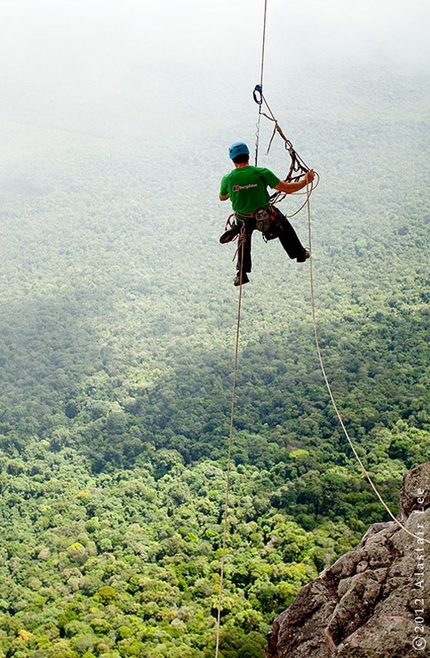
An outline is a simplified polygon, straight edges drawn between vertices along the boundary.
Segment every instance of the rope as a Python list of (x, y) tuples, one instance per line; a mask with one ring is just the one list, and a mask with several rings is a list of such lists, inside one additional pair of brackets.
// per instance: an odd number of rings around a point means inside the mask
[[(288, 173), (284, 180), (287, 182), (299, 181), (310, 169), (308, 166), (295, 150), (292, 143), (285, 135), (269, 105), (262, 91), (262, 85), (257, 85), (254, 90), (253, 94), (255, 102), (259, 105), (259, 114), (256, 135), (256, 154), (255, 165), (257, 165), (257, 159), (259, 140), (259, 134), (261, 115), (274, 123), (274, 127), (266, 151), (266, 156), (270, 151), (274, 137), (278, 133), (284, 142), (284, 146), (290, 157), (290, 165)], [(271, 194), (269, 200), (271, 204), (279, 203), (285, 198), (287, 193), (278, 190)], [(319, 182), (319, 176), (316, 182), (305, 196), (307, 197), (303, 203), (295, 212), (290, 215), (285, 216), (290, 219), (297, 215), (306, 205), (308, 196), (312, 190), (318, 186)], [(262, 112), (262, 108), (263, 102), (269, 114)]]
[[(378, 499), (392, 519), (408, 534), (415, 539), (420, 539), (410, 531), (395, 517), (382, 498), (371, 477), (358, 454), (345, 426), (335, 401), (326, 373), (319, 344), (316, 319), (313, 277), (313, 270), (311, 236), (310, 194), (319, 181), (319, 176), (315, 185), (306, 185), (306, 200), (294, 214), (288, 217), (294, 217), (306, 204), (308, 208), (308, 232), (310, 256), (310, 282), (312, 317), (316, 348), (321, 369), (328, 393), (340, 424), (351, 448), (365, 476)], [(255, 165), (257, 165), (261, 114), (274, 123), (274, 128), (266, 153), (270, 151), (271, 145), (277, 132), (284, 141), (286, 150), (290, 153), (292, 161), (286, 180), (298, 179), (309, 169), (305, 163), (296, 153), (291, 143), (286, 137), (280, 127), (276, 118), (263, 94), (263, 78), (266, 30), (267, 0), (265, 0), (260, 78), (260, 86), (254, 89), (254, 100), (259, 104), (259, 111), (256, 135), (256, 148)], [(286, 194), (276, 192), (270, 199), (271, 203), (280, 202)], [(262, 112), (263, 102), (269, 114)], [(299, 176), (293, 177), (293, 172), (299, 172)], [(424, 540), (426, 543), (430, 544), (430, 540)]]
[[(382, 498), (371, 477), (358, 454), (346, 428), (335, 401), (325, 369), (319, 343), (316, 318), (313, 276), (313, 264), (311, 234), (310, 194), (319, 182), (318, 174), (316, 185), (306, 185), (306, 199), (302, 205), (291, 217), (295, 215), (306, 205), (308, 209), (308, 234), (310, 257), (310, 286), (312, 317), (316, 348), (321, 369), (328, 393), (340, 424), (351, 448), (365, 476), (378, 499), (394, 522), (409, 535), (415, 539), (422, 539), (410, 531), (395, 517)], [(223, 526), (223, 538), (219, 590), (217, 608), (216, 637), (215, 658), (219, 658), (222, 598), (225, 569), (225, 561), (227, 538), (231, 465), (236, 394), (238, 357), (243, 283), (242, 282), (243, 271), (241, 266), (240, 271), (240, 277), (236, 334), (231, 409), (226, 480), (225, 502)], [(274, 130), (269, 142), (267, 153), (269, 152), (274, 137), (277, 131), (283, 140), (292, 160), (287, 180), (297, 179), (309, 169), (302, 159), (297, 155), (291, 143), (285, 136), (263, 94), (263, 82), (265, 51), (267, 8), (267, 0), (265, 0), (261, 56), (260, 83), (254, 90), (254, 99), (259, 105), (258, 119), (256, 127), (255, 158), (255, 166), (257, 166), (259, 145), (261, 114), (275, 123)], [(239, 242), (236, 253), (241, 249), (243, 262), (243, 251), (245, 239), (245, 224), (241, 230)], [(270, 115), (262, 112), (263, 101)], [(281, 195), (276, 195), (276, 199), (271, 198), (272, 203), (276, 200), (281, 200)], [(299, 176), (293, 177), (292, 172), (299, 172)], [(426, 543), (430, 544), (429, 540), (423, 539)]]
[(261, 90), (263, 87), (263, 78), (264, 68), (265, 50), (266, 32), (267, 10), (267, 0), (265, 0), (264, 7), (263, 31), (262, 42), (261, 60), (260, 75), (260, 84)]
[[(264, 65), (265, 55), (266, 27), (267, 17), (267, 0), (265, 0), (264, 5), (263, 31), (262, 38), (261, 58), (260, 73), (260, 81), (259, 85), (254, 92), (254, 98), (259, 106), (258, 118), (256, 127), (255, 158), (255, 166), (257, 166), (258, 162), (259, 139), (260, 131), (260, 126), (262, 110), (262, 103), (263, 97), (262, 95), (263, 85)], [(260, 95), (260, 99), (258, 101), (255, 94), (256, 90)]]
[[(234, 364), (231, 409), (231, 415), (229, 437), (226, 480), (225, 503), (223, 529), (223, 539), (219, 590), (217, 610), (216, 641), (215, 658), (219, 657), (220, 630), (221, 624), (221, 611), (225, 563), (229, 505), (229, 495), (231, 464), (231, 456), (233, 441), (233, 434), (236, 396), (237, 374), (241, 312), (243, 283), (242, 285), (243, 268), (241, 266), (240, 271), (240, 280), (236, 331)], [(245, 224), (241, 229), (239, 247), (242, 252), (242, 264), (243, 262), (243, 253), (246, 236), (245, 231)]]
[[(335, 401), (325, 368), (319, 343), (316, 317), (314, 287), (312, 247), (311, 236), (310, 194), (312, 190), (312, 184), (306, 186), (307, 191), (308, 221), (308, 237), (310, 256), (310, 284), (311, 304), (313, 327), (316, 349), (322, 373), (328, 393), (339, 422), (351, 448), (355, 457), (359, 464), (363, 473), (380, 502), (393, 521), (410, 536), (417, 540), (423, 538), (416, 535), (405, 527), (393, 514), (381, 496), (370, 475), (363, 463), (349, 435)], [(430, 540), (424, 539), (423, 541), (430, 545)]]
[[(310, 196), (314, 186), (313, 183), (306, 186), (306, 198), (308, 225), (308, 239), (310, 255), (310, 288), (312, 320), (316, 349), (321, 370), (328, 393), (336, 415), (353, 453), (359, 464), (363, 473), (381, 504), (394, 522), (410, 536), (416, 540), (421, 540), (430, 545), (430, 540), (419, 537), (405, 527), (394, 515), (384, 501), (362, 461), (350, 437), (337, 406), (326, 372), (319, 342), (316, 314), (313, 269)], [(217, 607), (216, 637), (215, 658), (219, 658), (222, 598), (225, 569), (225, 562), (228, 524), (230, 480), (231, 468), (231, 456), (232, 450), (236, 395), (239, 345), (243, 282), (242, 284), (243, 271), (241, 266), (239, 275), (240, 279), (236, 330), (231, 409), (226, 479), (225, 502), (223, 525), (223, 536), (219, 591)], [(241, 249), (242, 262), (243, 264), (243, 251), (246, 237), (244, 224), (241, 229), (238, 247), (236, 253)], [(317, 180), (317, 185), (320, 179), (317, 173)]]
[[(381, 504), (394, 522), (410, 536), (416, 540), (420, 539), (430, 545), (430, 540), (419, 537), (405, 527), (393, 514), (381, 496), (370, 475), (363, 463), (350, 437), (337, 406), (326, 372), (319, 342), (316, 314), (314, 285), (311, 225), (310, 196), (314, 183), (306, 185), (306, 197), (308, 224), (308, 239), (310, 255), (310, 286), (312, 321), (316, 348), (321, 370), (328, 393), (337, 417), (353, 453), (359, 464), (363, 473)], [(239, 345), (242, 298), (242, 281), (243, 271), (241, 267), (235, 344), (235, 350), (231, 406), (231, 413), (228, 451), (223, 529), (223, 538), (219, 590), (217, 608), (216, 637), (215, 658), (219, 658), (220, 633), (221, 625), (221, 614), (227, 538), (231, 465), (231, 455), (232, 451), (235, 410)], [(241, 229), (238, 248), (236, 254), (240, 248), (243, 264), (243, 252), (245, 240), (245, 224)], [(318, 185), (320, 177), (316, 173)]]

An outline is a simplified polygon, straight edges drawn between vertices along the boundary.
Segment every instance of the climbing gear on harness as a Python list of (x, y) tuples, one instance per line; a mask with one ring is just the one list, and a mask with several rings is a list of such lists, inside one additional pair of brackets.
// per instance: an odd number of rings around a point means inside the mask
[(225, 232), (220, 236), (219, 241), (222, 244), (224, 244), (237, 239), (240, 231), (240, 227), (232, 221), (232, 218), (235, 217), (235, 213), (231, 213), (228, 218), (225, 225)]
[(256, 229), (263, 233), (269, 230), (270, 226), (271, 219), (272, 219), (270, 211), (270, 207), (266, 207), (260, 209), (256, 211), (254, 215), (255, 219)]
[(250, 153), (249, 149), (245, 143), (241, 142), (237, 142), (233, 144), (232, 144), (229, 149), (229, 157), (232, 159), (240, 155), (249, 155)]
[(271, 206), (266, 206), (251, 213), (243, 214), (238, 212), (234, 213), (236, 220), (237, 226), (241, 227), (248, 224), (250, 220), (255, 220), (255, 228), (263, 233), (269, 230), (271, 222), (275, 217), (277, 211)]
[(265, 242), (278, 238), (283, 229), (283, 225), (285, 225), (285, 217), (278, 208), (272, 205), (268, 205), (267, 209), (269, 213), (269, 219), (270, 219), (268, 227), (262, 231), (262, 237)]

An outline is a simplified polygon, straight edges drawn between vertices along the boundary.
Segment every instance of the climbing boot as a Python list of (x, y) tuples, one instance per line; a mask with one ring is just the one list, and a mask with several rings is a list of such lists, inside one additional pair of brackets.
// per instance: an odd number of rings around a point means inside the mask
[(308, 259), (310, 258), (310, 253), (309, 251), (305, 249), (303, 253), (300, 257), (297, 257), (297, 262), (299, 263), (304, 262)]
[(219, 239), (219, 243), (223, 244), (227, 243), (235, 239), (235, 237), (239, 234), (240, 230), (239, 226), (234, 225), (231, 229), (229, 229), (222, 234)]
[(246, 273), (243, 273), (242, 276), (242, 282), (241, 280), (240, 273), (238, 272), (233, 282), (234, 284), (234, 286), (240, 286), (241, 284), (243, 285), (249, 282), (249, 279)]

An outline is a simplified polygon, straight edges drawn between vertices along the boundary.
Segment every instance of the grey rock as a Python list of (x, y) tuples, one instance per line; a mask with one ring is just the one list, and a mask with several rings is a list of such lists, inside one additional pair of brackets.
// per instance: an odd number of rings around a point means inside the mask
[(264, 658), (413, 658), (430, 655), (430, 550), (423, 538), (430, 539), (430, 461), (415, 468), (405, 475), (400, 493), (399, 521), (418, 538), (412, 537), (395, 522), (375, 524), (368, 530), (357, 547), (345, 555), (300, 591), (292, 605), (275, 620)]

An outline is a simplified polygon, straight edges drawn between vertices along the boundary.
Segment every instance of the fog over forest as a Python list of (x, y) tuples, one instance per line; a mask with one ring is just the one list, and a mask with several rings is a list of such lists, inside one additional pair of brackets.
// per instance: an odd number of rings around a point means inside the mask
[[(71, 2), (20, 0), (0, 8), (0, 53), (2, 160), (2, 194), (9, 195), (21, 181), (31, 188), (42, 178), (44, 186), (51, 177), (42, 173), (52, 166), (56, 172), (62, 159), (74, 162), (73, 145), (80, 138), (91, 153), (91, 139), (108, 155), (110, 148), (127, 160), (129, 150), (140, 149), (139, 167), (143, 176), (153, 175), (163, 187), (179, 174), (168, 169), (188, 162), (211, 161), (213, 168), (199, 189), (198, 204), (213, 215), (226, 212), (217, 205), (218, 179), (229, 166), (226, 150), (230, 143), (240, 138), (254, 145), (257, 108), (250, 95), (259, 78), (264, 4), (262, 0), (209, 0), (205, 3), (189, 0), (180, 3), (169, 0)], [(356, 173), (336, 170), (336, 176), (325, 175), (324, 165), (337, 157), (329, 143), (318, 143), (322, 124), (341, 127), (358, 110), (387, 124), (404, 111), (415, 111), (417, 122), (426, 117), (429, 46), (425, 31), (429, 21), (428, 3), (418, 0), (408, 4), (384, 0), (353, 3), (343, 0), (313, 1), (300, 5), (273, 0), (268, 5), (264, 84), (266, 97), (292, 143), (321, 174), (332, 195)], [(399, 176), (414, 172), (403, 164), (408, 146), (402, 141), (384, 164), (377, 149), (358, 130), (354, 137), (356, 147), (365, 146), (370, 167), (398, 167)], [(388, 96), (398, 89), (399, 97), (383, 108), (373, 92), (386, 82)], [(270, 159), (262, 159), (259, 164), (277, 169), (285, 167), (285, 159), (275, 151)], [(411, 89), (415, 100), (413, 110), (405, 110), (405, 99)], [(262, 144), (267, 144), (272, 127), (263, 125)], [(198, 179), (197, 169), (191, 169), (184, 177)]]
[[(139, 128), (145, 126), (145, 115), (163, 114), (159, 127), (164, 126), (166, 109), (179, 135), (182, 123), (177, 120), (177, 110), (195, 110), (206, 127), (207, 137), (211, 135), (208, 117), (222, 112), (218, 124), (239, 114), (243, 131), (253, 118), (253, 107), (248, 102), (250, 91), (259, 79), (264, 0), (207, 0), (204, 4), (196, 0), (124, 1), (113, 0), (101, 1), (18, 0), (13, 3), (4, 3), (0, 11), (0, 77), (2, 84), (2, 117), (42, 126), (46, 129), (69, 130), (80, 121), (84, 130), (110, 120), (111, 137), (130, 123), (130, 114), (140, 114)], [(267, 95), (279, 106), (280, 99), (294, 105), (303, 85), (290, 83), (291, 74), (298, 74), (303, 84), (312, 72), (320, 79), (341, 68), (351, 76), (354, 69), (363, 67), (409, 74), (427, 73), (430, 53), (427, 35), (430, 9), (424, 0), (415, 0), (407, 5), (397, 0), (364, 0), (360, 3), (332, 0), (293, 3), (271, 0), (268, 4), (265, 78)], [(318, 111), (310, 84), (304, 106)], [(330, 110), (333, 116), (337, 113), (335, 104)]]
[[(0, 658), (208, 658), (214, 655), (238, 293), (233, 286), (235, 245), (218, 243), (231, 207), (218, 199), (220, 178), (229, 171), (228, 145), (242, 139), (254, 152), (258, 111), (251, 94), (260, 77), (264, 0), (86, 0), (15, 0), (0, 7), (0, 528)], [(317, 0), (300, 3), (268, 0), (263, 92), (289, 140), (322, 180), (311, 196), (312, 261), (319, 337), (327, 372), (344, 422), (368, 470), (394, 514), (404, 472), (430, 458), (430, 382), (429, 159), (430, 59), (428, 2)], [(339, 426), (323, 382), (315, 348), (310, 304), (309, 263), (290, 262), (277, 240), (267, 243), (253, 236), (253, 270), (243, 295), (232, 463), (231, 499), (219, 658), (262, 658), (271, 622), (310, 580), (359, 542), (369, 525), (388, 518), (369, 488)], [(284, 177), (290, 163), (278, 136), (266, 155), (273, 124), (262, 117), (259, 164)], [(309, 244), (307, 213), (303, 211), (291, 220), (304, 244)], [(292, 215), (304, 199), (298, 195), (282, 201), (282, 212)]]

